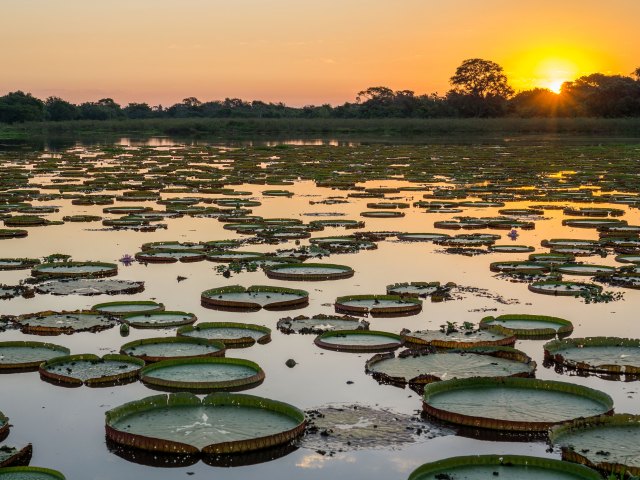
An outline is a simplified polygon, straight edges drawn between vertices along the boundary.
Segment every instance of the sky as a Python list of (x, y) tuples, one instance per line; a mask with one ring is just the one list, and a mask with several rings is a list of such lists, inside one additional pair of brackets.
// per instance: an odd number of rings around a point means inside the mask
[(355, 100), (357, 92), (372, 86), (386, 86), (396, 90), (444, 94), (449, 88), (448, 80), (464, 58), (484, 58), (501, 64), (516, 91), (539, 86), (558, 89), (562, 81), (595, 72), (627, 75), (640, 65), (640, 43), (637, 32), (640, 24), (640, 0), (354, 0), (0, 0), (0, 94), (21, 89), (38, 97), (58, 96), (74, 102), (93, 101), (110, 96), (122, 105), (131, 102), (170, 105), (190, 96), (203, 101), (230, 97), (286, 103), (295, 106), (329, 103), (333, 105)]

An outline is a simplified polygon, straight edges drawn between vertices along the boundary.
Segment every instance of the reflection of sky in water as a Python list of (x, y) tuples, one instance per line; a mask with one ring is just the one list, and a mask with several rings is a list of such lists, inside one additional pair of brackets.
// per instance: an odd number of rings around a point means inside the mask
[[(170, 310), (193, 312), (201, 322), (224, 321), (254, 323), (271, 327), (273, 341), (265, 346), (253, 346), (233, 355), (257, 362), (266, 372), (266, 382), (248, 393), (282, 400), (306, 409), (334, 402), (367, 402), (409, 414), (421, 408), (420, 397), (411, 390), (381, 385), (364, 373), (364, 362), (370, 356), (314, 349), (313, 336), (281, 334), (274, 328), (279, 317), (335, 313), (332, 305), (337, 296), (375, 293), (384, 295), (387, 284), (415, 281), (438, 281), (485, 288), (506, 298), (519, 298), (520, 304), (506, 305), (468, 294), (461, 300), (433, 303), (426, 299), (422, 312), (412, 317), (371, 319), (371, 328), (397, 333), (403, 328), (414, 330), (438, 329), (445, 322), (478, 322), (483, 316), (516, 313), (553, 315), (573, 321), (576, 337), (599, 335), (640, 336), (640, 324), (636, 323), (639, 292), (625, 289), (625, 301), (588, 305), (572, 298), (560, 298), (528, 292), (526, 285), (498, 279), (487, 269), (490, 262), (526, 259), (527, 254), (501, 253), (474, 257), (434, 254), (443, 249), (430, 243), (381, 241), (377, 250), (333, 256), (319, 261), (348, 265), (356, 270), (353, 278), (317, 283), (270, 280), (260, 271), (235, 275), (228, 279), (215, 273), (216, 264), (209, 262), (120, 266), (118, 279), (146, 281), (146, 291), (137, 295), (88, 297), (39, 295), (32, 299), (17, 298), (0, 302), (1, 314), (22, 314), (48, 310), (74, 310), (107, 301), (157, 299)], [(308, 480), (334, 478), (367, 479), (405, 478), (418, 464), (452, 455), (491, 453), (518, 453), (548, 456), (545, 444), (487, 442), (451, 436), (438, 438), (390, 452), (364, 451), (341, 453), (329, 459), (304, 448), (282, 458), (259, 465), (225, 469), (198, 464), (180, 469), (153, 469), (127, 462), (110, 453), (104, 445), (104, 410), (154, 393), (139, 383), (102, 389), (63, 389), (40, 381), (37, 373), (0, 375), (0, 408), (12, 421), (9, 445), (34, 444), (33, 464), (59, 469), (70, 479), (135, 480), (151, 475), (154, 479), (172, 480), (192, 471), (194, 478), (248, 479), (297, 478)], [(74, 260), (118, 261), (125, 253), (135, 254), (143, 243), (155, 241), (204, 241), (246, 237), (224, 229), (216, 219), (181, 218), (164, 220), (170, 228), (151, 233), (99, 231), (99, 223), (77, 223), (30, 229), (28, 238), (1, 241), (2, 257), (38, 257), (56, 252), (73, 254)], [(200, 304), (201, 291), (234, 283), (245, 286), (266, 284), (309, 290), (310, 305), (294, 312), (227, 312), (204, 309)], [(251, 214), (272, 217), (313, 218), (301, 214), (313, 212), (334, 212), (347, 214), (339, 218), (359, 219), (370, 199), (351, 198), (349, 203), (309, 205), (330, 196), (346, 197), (347, 192), (315, 187), (308, 181), (282, 187), (295, 193), (294, 198), (261, 197), (264, 185), (239, 185), (264, 203)], [(116, 353), (124, 342), (155, 336), (173, 336), (175, 330), (132, 330), (125, 340), (116, 328), (96, 334), (84, 333), (43, 338), (14, 331), (0, 332), (0, 340), (25, 340), (50, 341), (70, 348), (72, 353)], [(542, 367), (542, 341), (528, 340), (515, 344), (539, 363), (538, 378), (565, 380), (602, 389), (613, 396), (618, 412), (640, 413), (637, 383), (611, 382), (596, 378), (566, 377)], [(542, 239), (557, 238), (597, 239), (596, 230), (561, 227), (562, 212), (548, 210), (532, 231), (520, 231), (519, 244), (535, 246), (538, 253), (549, 251), (539, 246)], [(403, 219), (365, 219), (368, 230), (399, 230), (413, 232), (466, 233), (434, 230), (433, 221), (449, 220), (456, 214), (424, 212), (411, 207)], [(102, 215), (102, 206), (73, 206), (68, 199), (34, 203), (61, 206), (61, 211), (46, 217), (55, 220), (74, 214)], [(15, 284), (28, 276), (29, 271), (0, 271), (0, 283)], [(498, 208), (465, 208), (464, 216), (496, 216)], [(410, 203), (422, 199), (422, 191), (387, 195)], [(354, 231), (329, 227), (313, 236), (347, 235)], [(267, 252), (294, 246), (290, 244), (250, 246), (251, 250)], [(613, 256), (583, 258), (588, 263), (616, 265)], [(623, 218), (631, 225), (640, 224), (639, 210), (630, 210)], [(396, 180), (367, 182), (364, 186), (407, 185)], [(533, 202), (509, 202), (506, 208), (525, 208)], [(290, 370), (284, 362), (291, 357), (299, 363)], [(152, 202), (135, 202), (137, 206), (161, 208)], [(585, 277), (565, 276), (569, 280), (585, 281)], [(479, 230), (483, 232), (507, 234), (501, 231)], [(181, 194), (163, 194), (167, 199)], [(263, 161), (273, 154), (265, 151)], [(100, 160), (104, 167), (113, 162)], [(177, 283), (177, 276), (188, 278)]]

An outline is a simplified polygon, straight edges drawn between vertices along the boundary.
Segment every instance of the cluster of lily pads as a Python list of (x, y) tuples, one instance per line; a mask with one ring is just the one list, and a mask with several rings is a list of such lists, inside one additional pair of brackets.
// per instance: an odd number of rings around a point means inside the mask
[[(620, 299), (618, 288), (640, 289), (640, 227), (621, 219), (630, 208), (640, 208), (640, 183), (627, 171), (629, 151), (616, 149), (617, 161), (605, 166), (571, 149), (561, 160), (547, 151), (531, 149), (520, 168), (486, 148), (478, 148), (471, 165), (462, 147), (440, 146), (426, 156), (411, 147), (337, 147), (332, 152), (304, 147), (279, 150), (267, 159), (258, 149), (227, 150), (212, 146), (172, 149), (168, 154), (145, 147), (135, 151), (115, 146), (86, 152), (73, 149), (54, 156), (27, 155), (19, 161), (5, 162), (0, 175), (0, 242), (20, 242), (34, 228), (57, 228), (65, 222), (98, 223), (105, 229), (144, 232), (173, 228), (173, 220), (186, 216), (220, 222), (233, 238), (201, 242), (161, 241), (143, 243), (133, 258), (142, 264), (211, 261), (224, 276), (261, 268), (269, 279), (294, 282), (344, 280), (357, 274), (353, 267), (321, 261), (329, 256), (373, 251), (384, 242), (433, 243), (446, 253), (508, 255), (527, 254), (526, 258), (488, 262), (491, 272), (528, 283), (530, 292), (559, 296), (578, 296), (591, 303)], [(484, 318), (477, 324), (448, 321), (438, 330), (373, 331), (365, 318), (401, 317), (420, 313), (425, 298), (437, 302), (449, 299), (454, 283), (414, 282), (388, 284), (385, 294), (356, 294), (337, 297), (333, 305), (338, 315), (284, 317), (276, 325), (282, 334), (315, 334), (314, 345), (339, 352), (376, 353), (364, 363), (365, 371), (380, 383), (410, 387), (422, 394), (422, 410), (427, 417), (458, 427), (545, 435), (568, 462), (520, 456), (457, 457), (421, 466), (409, 478), (457, 478), (462, 475), (520, 478), (560, 474), (568, 478), (599, 478), (588, 466), (605, 472), (638, 474), (637, 449), (627, 454), (624, 447), (638, 444), (640, 417), (613, 413), (613, 399), (606, 393), (576, 384), (535, 379), (536, 362), (514, 346), (517, 340), (544, 339), (545, 366), (564, 373), (634, 380), (640, 374), (639, 339), (603, 337), (569, 338), (574, 326), (566, 319), (539, 315), (505, 315)], [(270, 459), (284, 453), (304, 433), (308, 420), (300, 409), (279, 401), (233, 392), (259, 386), (267, 375), (255, 361), (225, 356), (233, 350), (271, 341), (271, 328), (241, 322), (199, 322), (193, 313), (169, 310), (154, 300), (97, 303), (89, 310), (29, 313), (1, 318), (0, 329), (14, 328), (31, 335), (58, 335), (100, 331), (118, 326), (124, 337), (132, 329), (177, 329), (173, 337), (149, 337), (123, 344), (116, 355), (73, 354), (61, 345), (31, 341), (0, 342), (0, 371), (11, 372), (38, 370), (42, 380), (59, 385), (105, 387), (139, 381), (162, 393), (117, 406), (107, 412), (105, 426), (109, 448), (126, 459), (129, 448), (169, 456), (184, 466), (196, 457), (217, 465), (227, 456), (267, 451)], [(0, 258), (0, 270), (30, 269), (31, 277), (17, 285), (0, 285), (0, 299), (39, 294), (68, 295), (128, 294), (142, 292), (145, 284), (117, 279), (118, 263), (73, 261), (65, 255), (46, 258)], [(199, 294), (202, 307), (224, 311), (291, 310), (308, 306), (309, 291), (272, 285), (239, 286), (222, 283)], [(357, 219), (341, 218), (344, 213), (310, 212), (325, 218), (303, 221), (298, 218), (264, 217), (253, 211), (269, 201), (300, 202), (295, 183), (307, 179), (332, 194), (309, 205), (365, 204)], [(596, 232), (599, 238), (554, 238), (541, 242), (547, 253), (525, 243), (497, 243), (508, 229), (513, 240), (553, 213), (562, 214), (562, 228)], [(25, 467), (32, 449), (0, 446), (0, 478), (65, 479), (56, 471)], [(436, 230), (475, 230), (460, 234), (365, 230), (366, 224), (402, 224), (404, 216), (428, 213)], [(100, 212), (65, 214), (65, 208), (37, 203), (70, 201), (73, 206), (99, 207)], [(402, 179), (410, 184), (400, 187), (362, 186), (363, 171), (368, 181)], [(621, 267), (578, 261), (612, 254)], [(255, 252), (250, 245), (278, 245), (293, 242), (295, 246)], [(607, 292), (598, 284), (565, 279), (583, 275), (617, 290)], [(235, 187), (247, 184), (264, 185), (259, 195)], [(0, 439), (8, 433), (8, 419), (0, 412)], [(198, 420), (207, 417), (226, 426), (226, 432)], [(177, 423), (195, 426), (188, 433), (175, 430)], [(336, 233), (316, 234), (328, 229), (350, 230), (349, 234)], [(87, 162), (87, 154), (108, 162)], [(580, 171), (567, 170), (567, 164), (581, 165)], [(477, 209), (498, 211), (482, 216)]]

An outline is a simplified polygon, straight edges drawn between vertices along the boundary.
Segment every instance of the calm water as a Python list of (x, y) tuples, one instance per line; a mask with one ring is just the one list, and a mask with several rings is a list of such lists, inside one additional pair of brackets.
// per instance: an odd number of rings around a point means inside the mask
[[(244, 358), (257, 362), (267, 374), (263, 384), (246, 392), (288, 402), (303, 409), (338, 403), (359, 403), (411, 414), (421, 409), (421, 397), (412, 390), (380, 385), (364, 372), (364, 362), (372, 355), (332, 352), (314, 346), (313, 336), (281, 334), (275, 327), (279, 317), (334, 313), (332, 304), (338, 295), (384, 293), (387, 284), (412, 281), (438, 281), (483, 288), (517, 302), (506, 304), (469, 293), (462, 299), (438, 303), (425, 302), (421, 313), (412, 317), (370, 319), (372, 329), (397, 333), (402, 329), (436, 329), (446, 321), (477, 322), (486, 314), (521, 313), (555, 315), (574, 322), (574, 337), (605, 335), (640, 337), (638, 310), (640, 291), (613, 289), (624, 293), (624, 301), (588, 305), (577, 299), (529, 293), (526, 284), (497, 279), (489, 269), (489, 262), (526, 259), (528, 254), (500, 253), (471, 257), (446, 254), (433, 243), (380, 241), (377, 250), (332, 256), (323, 262), (348, 265), (357, 272), (351, 279), (302, 283), (267, 279), (262, 271), (237, 274), (228, 279), (215, 272), (218, 264), (209, 262), (120, 266), (118, 279), (145, 280), (146, 291), (136, 295), (112, 297), (52, 296), (48, 295), (0, 301), (0, 314), (15, 315), (48, 310), (74, 310), (113, 300), (158, 300), (168, 309), (195, 313), (200, 321), (226, 321), (254, 323), (273, 328), (271, 343), (230, 351), (226, 356)], [(422, 463), (454, 455), (518, 453), (559, 458), (559, 453), (548, 453), (545, 442), (488, 441), (449, 435), (393, 449), (338, 452), (332, 457), (302, 448), (271, 462), (233, 468), (211, 467), (201, 462), (185, 468), (153, 468), (126, 461), (110, 452), (105, 444), (104, 412), (123, 403), (157, 393), (139, 383), (100, 389), (85, 388), (67, 389), (44, 383), (36, 372), (0, 375), (0, 410), (9, 417), (13, 426), (5, 443), (18, 446), (33, 442), (34, 453), (31, 465), (59, 469), (69, 480), (156, 479), (194, 478), (199, 479), (304, 479), (349, 478), (353, 480), (402, 479)], [(41, 257), (55, 252), (71, 254), (74, 260), (115, 262), (126, 253), (133, 255), (144, 242), (177, 240), (193, 242), (245, 237), (223, 229), (224, 224), (214, 219), (185, 217), (165, 220), (169, 229), (148, 233), (128, 231), (98, 231), (100, 223), (67, 223), (63, 225), (31, 228), (27, 238), (0, 241), (0, 257)], [(333, 212), (346, 214), (337, 218), (362, 220), (358, 213), (368, 210), (366, 204), (380, 199), (350, 199), (349, 203), (333, 205), (309, 204), (330, 196), (346, 196), (346, 192), (316, 187), (312, 181), (304, 180), (288, 186), (234, 185), (235, 189), (249, 191), (263, 205), (253, 208), (253, 216), (299, 218), (306, 222), (327, 217), (302, 216), (310, 212)], [(309, 290), (310, 306), (290, 312), (221, 312), (200, 307), (200, 292), (212, 288), (231, 284), (284, 286)], [(141, 338), (175, 335), (175, 330), (135, 330), (125, 340), (115, 328), (95, 334), (83, 333), (46, 338), (9, 331), (0, 334), (0, 341), (19, 340), (51, 341), (70, 348), (72, 353), (116, 353), (122, 344)], [(538, 362), (537, 378), (565, 380), (607, 391), (614, 399), (616, 412), (640, 413), (640, 383), (562, 375), (542, 366), (542, 341), (527, 340), (515, 344)], [(539, 243), (550, 238), (597, 238), (596, 230), (562, 227), (563, 211), (549, 210), (532, 231), (522, 231), (517, 243), (534, 246), (537, 252), (548, 252)], [(456, 214), (428, 214), (411, 206), (400, 219), (367, 218), (365, 230), (380, 231), (467, 233), (433, 229), (433, 221), (449, 220)], [(73, 214), (102, 215), (102, 207), (73, 206), (70, 200), (34, 201), (34, 205), (58, 205), (61, 211), (45, 216), (54, 221)], [(0, 272), (0, 283), (15, 284), (29, 276), (29, 270)], [(640, 225), (640, 211), (619, 205), (597, 204), (601, 207), (624, 208), (629, 225)], [(285, 188), (295, 193), (292, 198), (264, 197), (260, 192), (269, 188)], [(279, 245), (247, 245), (243, 250), (267, 252), (294, 246), (291, 242)], [(496, 216), (498, 208), (465, 208), (464, 216)], [(363, 182), (362, 186), (370, 187), (411, 185), (401, 179)], [(409, 203), (422, 199), (422, 191), (387, 195)], [(585, 262), (619, 266), (612, 257), (595, 257), (584, 257)], [(354, 231), (329, 227), (313, 236), (345, 235)], [(523, 208), (536, 202), (508, 202), (505, 208)], [(36, 177), (31, 182), (49, 183), (50, 176)], [(134, 204), (164, 209), (152, 201)], [(284, 364), (291, 357), (299, 364), (291, 369)], [(589, 277), (564, 277), (582, 282)], [(179, 197), (179, 194), (163, 194), (163, 198)], [(493, 229), (480, 232), (505, 233)], [(510, 242), (505, 236), (498, 243)]]

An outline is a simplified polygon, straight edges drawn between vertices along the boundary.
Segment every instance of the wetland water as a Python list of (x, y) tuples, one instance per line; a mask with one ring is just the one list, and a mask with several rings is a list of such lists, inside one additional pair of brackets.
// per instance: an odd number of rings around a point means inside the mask
[[(627, 225), (640, 225), (640, 185), (635, 176), (640, 149), (637, 144), (595, 146), (571, 144), (508, 145), (374, 145), (342, 144), (251, 146), (182, 145), (168, 140), (149, 145), (123, 141), (113, 145), (81, 146), (44, 152), (30, 149), (0, 151), (0, 192), (4, 203), (26, 203), (36, 206), (57, 206), (57, 212), (40, 215), (57, 222), (67, 215), (94, 215), (113, 220), (121, 215), (103, 213), (103, 207), (135, 205), (163, 212), (168, 206), (156, 202), (121, 199), (123, 192), (144, 188), (164, 199), (198, 197), (197, 206), (211, 207), (214, 200), (234, 198), (259, 201), (246, 215), (308, 221), (331, 218), (366, 221), (360, 229), (332, 228), (309, 232), (312, 238), (348, 235), (363, 231), (384, 232), (488, 233), (502, 236), (495, 243), (535, 246), (535, 253), (549, 253), (540, 243), (546, 239), (599, 239), (597, 229), (562, 226), (563, 210), (545, 209), (543, 214), (519, 219), (536, 222), (533, 230), (520, 229), (515, 243), (500, 229), (447, 230), (434, 228), (434, 222), (464, 217), (497, 217), (501, 208), (521, 209), (536, 205), (622, 209)], [(334, 313), (333, 303), (339, 295), (385, 294), (386, 285), (404, 282), (455, 282), (460, 288), (451, 290), (452, 300), (433, 302), (425, 298), (422, 310), (413, 316), (367, 318), (373, 331), (435, 330), (448, 322), (479, 322), (485, 315), (518, 314), (553, 315), (574, 323), (573, 337), (601, 336), (640, 337), (638, 319), (640, 291), (599, 284), (606, 290), (624, 294), (621, 301), (587, 304), (583, 299), (530, 292), (526, 283), (509, 281), (488, 269), (491, 262), (527, 260), (529, 253), (491, 253), (466, 256), (430, 242), (403, 241), (391, 236), (376, 240), (377, 248), (341, 252), (308, 261), (346, 265), (356, 270), (352, 278), (315, 282), (268, 279), (261, 269), (222, 276), (217, 262), (121, 264), (114, 279), (146, 282), (143, 293), (89, 296), (44, 294), (0, 300), (0, 315), (23, 315), (37, 312), (86, 310), (95, 304), (119, 300), (153, 300), (164, 303), (166, 310), (194, 313), (200, 322), (236, 322), (263, 325), (272, 329), (271, 342), (228, 351), (226, 356), (256, 361), (266, 373), (265, 382), (245, 393), (283, 401), (305, 410), (333, 404), (359, 404), (414, 416), (422, 409), (421, 396), (410, 389), (381, 384), (365, 372), (365, 361), (374, 354), (329, 351), (313, 345), (314, 335), (283, 334), (275, 328), (279, 318)], [(276, 460), (229, 468), (210, 466), (202, 462), (175, 468), (154, 468), (123, 459), (110, 451), (105, 441), (105, 410), (158, 393), (138, 382), (105, 388), (64, 388), (42, 381), (37, 372), (0, 374), (0, 411), (10, 418), (11, 432), (3, 444), (21, 447), (33, 443), (32, 465), (60, 470), (70, 480), (211, 478), (222, 479), (405, 479), (418, 465), (453, 455), (491, 454), (520, 454), (560, 458), (560, 451), (548, 452), (545, 440), (493, 441), (456, 435), (454, 428), (432, 438), (375, 449), (345, 445), (331, 454), (304, 446)], [(277, 244), (253, 242), (258, 237), (229, 230), (219, 219), (186, 215), (158, 220), (168, 227), (149, 232), (103, 227), (100, 221), (29, 227), (27, 238), (0, 239), (0, 258), (40, 258), (57, 252), (71, 255), (74, 261), (117, 262), (124, 255), (139, 252), (143, 243), (165, 241), (196, 242), (231, 239), (250, 242), (233, 251), (269, 252), (297, 247), (294, 239)], [(289, 311), (218, 311), (202, 307), (199, 294), (207, 289), (233, 285), (267, 285), (308, 290), (309, 305)], [(515, 346), (537, 362), (536, 378), (573, 382), (607, 392), (613, 399), (616, 413), (640, 414), (640, 382), (561, 373), (543, 365), (543, 340), (518, 340)], [(26, 340), (50, 342), (69, 348), (71, 353), (116, 354), (124, 343), (149, 337), (174, 336), (176, 329), (132, 329), (125, 339), (117, 327), (99, 332), (43, 337), (9, 328), (0, 332), (0, 341)], [(409, 202), (402, 218), (362, 218), (369, 202)], [(575, 257), (580, 262), (621, 267), (611, 247), (596, 255)], [(30, 270), (0, 270), (0, 284), (15, 285), (30, 277)], [(441, 213), (412, 205), (416, 202), (453, 202), (462, 213)], [(73, 200), (89, 194), (117, 197), (112, 205), (74, 205)], [(263, 190), (287, 189), (293, 197), (262, 195)], [(468, 203), (488, 198), (505, 205), (482, 207)], [(564, 274), (563, 281), (590, 282), (592, 277)], [(359, 198), (366, 187), (376, 198)], [(293, 369), (284, 364), (289, 358), (298, 362)], [(300, 245), (309, 245), (309, 238), (301, 238)]]

